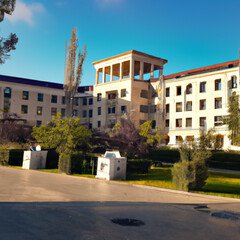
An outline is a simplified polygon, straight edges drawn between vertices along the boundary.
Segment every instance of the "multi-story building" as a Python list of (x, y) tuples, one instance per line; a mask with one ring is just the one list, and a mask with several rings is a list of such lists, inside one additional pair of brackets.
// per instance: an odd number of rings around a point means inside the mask
[[(0, 75), (0, 100), (1, 118), (4, 118), (4, 113), (8, 112), (16, 114), (20, 118), (24, 120), (31, 125), (40, 125), (51, 121), (52, 117), (53, 116), (60, 112), (64, 118), (65, 114), (65, 96), (63, 88), (63, 84), (33, 80), (21, 78)], [(79, 87), (74, 102), (74, 115), (80, 117), (82, 123), (90, 127), (91, 129), (93, 110), (93, 100), (92, 96), (93, 86), (87, 86), (85, 87)]]
[[(240, 96), (240, 64), (238, 60), (223, 63), (163, 76), (163, 67), (167, 60), (133, 50), (102, 60), (93, 63), (96, 70), (96, 82), (94, 86), (79, 87), (74, 102), (74, 115), (80, 117), (81, 123), (91, 128), (103, 129), (113, 127), (122, 116), (129, 117), (137, 126), (147, 120), (152, 120), (152, 128), (159, 128), (166, 137), (166, 141), (171, 145), (175, 145), (180, 141), (186, 141), (198, 138), (200, 129), (208, 130), (213, 128), (221, 138), (224, 148), (230, 146), (228, 126), (224, 125), (222, 120), (224, 116), (228, 115), (228, 99), (234, 91)], [(17, 114), (21, 119), (25, 119), (29, 124), (38, 125), (50, 121), (53, 115), (60, 111), (65, 116), (65, 95), (62, 84), (25, 79), (0, 75), (0, 109), (2, 109), (2, 118), (4, 110)]]
[(239, 60), (232, 61), (177, 73), (162, 77), (163, 67), (167, 60), (149, 55), (134, 50), (116, 56), (95, 62), (93, 64), (96, 70), (96, 84), (94, 87), (94, 107), (95, 117), (93, 123), (94, 128), (103, 128), (112, 127), (123, 114), (126, 114), (138, 125), (147, 120), (152, 120), (153, 124), (153, 128), (159, 127), (167, 137), (167, 141), (170, 145), (174, 145), (181, 141), (190, 141), (199, 137), (200, 129), (208, 130), (213, 128), (222, 140), (223, 147), (227, 148), (230, 142), (228, 137), (229, 133), (227, 125), (223, 125), (223, 117), (228, 115), (228, 99), (234, 91), (240, 95), (239, 68)]
[(240, 94), (239, 69), (239, 60), (232, 61), (191, 70), (173, 74), (164, 77), (165, 87), (165, 128), (168, 133), (170, 140), (169, 144), (175, 144), (179, 141), (186, 140), (190, 140), (198, 137), (200, 128), (207, 129), (205, 130), (214, 129), (222, 138), (222, 142), (225, 148), (230, 144), (228, 137), (229, 134), (227, 125), (223, 125), (223, 117), (228, 115), (228, 101), (233, 92)]
[(99, 128), (112, 127), (122, 115), (128, 115), (134, 122), (137, 126), (148, 119), (154, 120), (154, 125), (159, 125), (156, 122), (156, 107), (155, 100), (156, 92), (149, 79), (155, 79), (159, 80), (162, 76), (163, 66), (167, 61), (167, 60), (149, 55), (138, 51), (133, 50), (119, 55), (95, 62), (93, 64), (96, 70), (96, 83), (93, 94), (94, 98), (94, 113), (95, 115), (93, 123), (93, 128)]

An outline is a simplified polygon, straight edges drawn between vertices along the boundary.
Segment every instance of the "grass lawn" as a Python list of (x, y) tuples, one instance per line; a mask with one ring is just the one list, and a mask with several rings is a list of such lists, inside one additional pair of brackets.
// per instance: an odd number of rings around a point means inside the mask
[[(197, 193), (229, 197), (240, 198), (240, 174), (210, 173), (207, 182), (202, 191), (198, 191)], [(170, 167), (166, 168), (155, 168), (150, 170), (148, 174), (133, 174), (128, 176), (127, 182), (133, 184), (139, 184), (158, 187), (165, 188), (176, 189), (172, 182), (171, 169)]]

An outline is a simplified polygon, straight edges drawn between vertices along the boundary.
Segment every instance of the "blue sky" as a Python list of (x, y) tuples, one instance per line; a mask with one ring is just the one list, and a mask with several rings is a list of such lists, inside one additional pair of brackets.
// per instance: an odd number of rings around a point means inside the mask
[(95, 84), (95, 73), (92, 62), (133, 49), (164, 58), (169, 61), (164, 70), (165, 75), (185, 70), (221, 62), (237, 59), (240, 46), (240, 0), (234, 0), (141, 0), (21, 0), (17, 0), (17, 6), (13, 15), (6, 18), (0, 25), (0, 34), (6, 36), (11, 32), (16, 32), (20, 40), (16, 50), (4, 65), (0, 65), (0, 74), (62, 83), (64, 78), (64, 62), (65, 42), (70, 39), (72, 27), (76, 26), (78, 33), (80, 46), (87, 45), (88, 53), (84, 68), (83, 77), (81, 85)]

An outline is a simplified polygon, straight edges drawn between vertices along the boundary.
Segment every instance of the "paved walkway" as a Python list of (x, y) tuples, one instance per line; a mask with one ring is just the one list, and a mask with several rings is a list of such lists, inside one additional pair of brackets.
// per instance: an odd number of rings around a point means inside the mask
[[(235, 200), (201, 195), (181, 194), (174, 192), (162, 191), (158, 189), (104, 181), (95, 179), (87, 179), (56, 174), (52, 174), (35, 171), (22, 170), (0, 167), (0, 225), (1, 239), (49, 239), (53, 240), (70, 239), (157, 239), (191, 239), (196, 240), (209, 239), (240, 240), (240, 221), (227, 220), (213, 217), (210, 213), (222, 211), (240, 212), (240, 200)], [(114, 218), (131, 218), (143, 221), (145, 225), (137, 227), (119, 226), (110, 221)], [(200, 204), (207, 204), (207, 211), (199, 211), (194, 208)]]

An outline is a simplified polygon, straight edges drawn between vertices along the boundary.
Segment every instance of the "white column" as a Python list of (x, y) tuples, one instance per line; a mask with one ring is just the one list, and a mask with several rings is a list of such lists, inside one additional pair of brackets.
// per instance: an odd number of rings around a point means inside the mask
[(140, 80), (143, 80), (143, 74), (144, 68), (144, 64), (141, 60), (140, 63)]
[(176, 136), (174, 135), (170, 135), (169, 137), (169, 141), (168, 145), (175, 145), (176, 143)]
[(153, 78), (154, 78), (154, 66), (155, 65), (151, 64), (150, 77)]
[(99, 69), (97, 69), (96, 72), (96, 85), (99, 84)]
[(122, 79), (122, 61), (120, 64), (120, 70), (119, 75), (120, 77), (118, 78)]
[(102, 68), (103, 70), (102, 74), (103, 72), (102, 79), (102, 83), (103, 83), (107, 82), (104, 80), (106, 80), (105, 75), (105, 67)]
[(134, 61), (132, 58), (130, 61), (130, 70), (129, 75), (130, 79), (134, 79)]
[(110, 82), (114, 81), (113, 80), (113, 65), (111, 65), (110, 68)]

